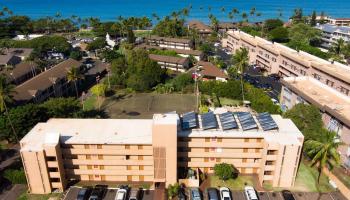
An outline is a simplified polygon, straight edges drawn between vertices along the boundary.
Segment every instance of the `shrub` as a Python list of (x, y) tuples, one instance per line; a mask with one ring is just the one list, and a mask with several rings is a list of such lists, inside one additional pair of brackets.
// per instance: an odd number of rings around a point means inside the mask
[(12, 184), (24, 184), (26, 183), (26, 179), (25, 174), (23, 169), (19, 170), (12, 169), (8, 169), (4, 171), (4, 177), (9, 180)]
[(168, 199), (172, 199), (175, 195), (176, 196), (180, 187), (178, 183), (173, 184), (175, 185), (168, 185), (167, 191), (168, 197)]
[(219, 179), (224, 180), (224, 181), (232, 178), (234, 179), (238, 177), (239, 171), (231, 164), (223, 163), (219, 163), (221, 164), (215, 164), (214, 169), (215, 175), (219, 177)]

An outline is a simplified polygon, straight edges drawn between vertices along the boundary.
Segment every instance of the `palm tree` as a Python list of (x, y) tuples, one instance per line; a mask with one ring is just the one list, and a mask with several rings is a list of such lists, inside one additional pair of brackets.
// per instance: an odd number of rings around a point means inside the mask
[(77, 98), (79, 97), (78, 89), (77, 84), (78, 81), (82, 79), (84, 79), (84, 77), (81, 73), (80, 68), (74, 67), (72, 67), (72, 68), (68, 70), (67, 75), (68, 82), (73, 82), (74, 84), (75, 89)]
[(226, 10), (224, 6), (222, 7), (220, 8), (222, 9), (220, 9), (222, 13), (225, 13)]
[(337, 39), (335, 43), (334, 42), (331, 48), (331, 51), (337, 54), (337, 55), (341, 54), (345, 46), (345, 42), (344, 39), (341, 38)]
[(216, 32), (218, 31), (219, 27), (219, 22), (216, 17), (212, 14), (209, 14), (209, 18), (211, 22), (212, 29)]
[(244, 95), (243, 75), (244, 72), (247, 67), (248, 67), (249, 63), (249, 57), (248, 53), (249, 53), (247, 49), (241, 47), (238, 51), (237, 49), (234, 55), (233, 54), (232, 61), (233, 63), (237, 69), (236, 71), (238, 72), (239, 70), (241, 80), (242, 98), (243, 102), (245, 100)]
[(242, 17), (242, 21), (248, 22), (248, 14), (245, 12), (243, 12), (241, 16)]
[(318, 182), (319, 184), (322, 171), (325, 167), (327, 167), (331, 170), (340, 163), (340, 156), (337, 150), (340, 145), (342, 145), (342, 143), (335, 139), (337, 133), (323, 129), (320, 131), (322, 132), (321, 137), (320, 137), (316, 140), (307, 140), (305, 143), (305, 151), (308, 156), (312, 159), (311, 162), (311, 166), (317, 166), (319, 171)]
[(17, 134), (15, 130), (11, 119), (9, 115), (7, 107), (7, 103), (12, 102), (12, 94), (15, 93), (14, 86), (7, 83), (7, 80), (5, 76), (1, 75), (0, 76), (0, 112), (5, 112), (5, 114), (7, 117), (13, 133), (15, 137), (17, 144), (19, 141)]

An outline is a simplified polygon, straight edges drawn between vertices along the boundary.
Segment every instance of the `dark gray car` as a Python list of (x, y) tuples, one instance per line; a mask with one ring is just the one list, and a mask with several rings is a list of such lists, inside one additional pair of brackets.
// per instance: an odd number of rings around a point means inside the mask
[(210, 200), (220, 200), (218, 194), (217, 189), (215, 188), (208, 188), (206, 194), (207, 192), (207, 199)]

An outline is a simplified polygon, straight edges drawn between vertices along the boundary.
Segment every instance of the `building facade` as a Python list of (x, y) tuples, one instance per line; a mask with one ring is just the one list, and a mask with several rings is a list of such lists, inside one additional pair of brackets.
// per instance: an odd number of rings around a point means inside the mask
[(322, 24), (324, 25), (320, 25), (316, 26), (316, 28), (322, 31), (322, 47), (327, 48), (327, 49), (331, 48), (333, 44), (337, 42), (337, 40), (342, 39), (343, 39), (345, 43), (349, 43), (350, 41), (350, 27), (346, 26), (339, 26), (328, 24)]
[(245, 48), (249, 50), (249, 60), (250, 64), (255, 64), (259, 66), (269, 74), (277, 74), (283, 78), (288, 77), (311, 76), (323, 83), (344, 94), (349, 96), (350, 84), (350, 80), (348, 76), (350, 73), (350, 68), (347, 66), (340, 63), (327, 61), (302, 51), (297, 51), (280, 44), (271, 42), (259, 37), (255, 37), (240, 31), (228, 31), (227, 33), (228, 37), (226, 42), (228, 47), (234, 52), (238, 49)]
[(240, 113), (226, 113), (216, 114), (210, 113), (199, 115), (191, 112), (182, 115), (174, 114), (155, 114), (152, 119), (51, 119), (45, 123), (38, 123), (20, 142), (22, 159), (30, 193), (49, 193), (56, 189), (63, 190), (69, 181), (144, 182), (170, 184), (177, 182), (180, 178), (180, 173), (190, 168), (202, 173), (213, 173), (213, 168), (215, 164), (224, 162), (232, 164), (243, 174), (256, 174), (260, 183), (268, 182), (274, 186), (287, 187), (294, 185), (303, 141), (303, 136), (290, 119), (284, 119), (279, 115)]
[(312, 77), (290, 77), (282, 80), (281, 105), (286, 110), (291, 108), (298, 103), (311, 104), (319, 108), (322, 115), (322, 119), (326, 128), (337, 133), (337, 139), (341, 140), (343, 143), (338, 150), (341, 156), (342, 162), (348, 167), (350, 167), (350, 101), (350, 97), (339, 92), (333, 88), (322, 83)]
[(149, 54), (149, 58), (152, 60), (157, 62), (162, 68), (169, 69), (175, 71), (184, 72), (189, 68), (189, 64), (190, 64), (189, 58), (178, 57), (172, 56), (159, 55), (153, 54)]
[(188, 39), (178, 38), (172, 38), (155, 36), (151, 36), (145, 38), (147, 44), (151, 46), (158, 46), (164, 48), (171, 48), (178, 49), (191, 50), (193, 47), (192, 41)]

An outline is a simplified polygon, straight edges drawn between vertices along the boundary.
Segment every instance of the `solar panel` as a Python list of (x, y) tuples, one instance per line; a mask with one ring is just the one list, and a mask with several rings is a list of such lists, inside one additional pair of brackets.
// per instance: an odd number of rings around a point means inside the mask
[(197, 121), (197, 117), (195, 112), (189, 112), (182, 115), (182, 129), (184, 129), (184, 130), (193, 128), (197, 127), (198, 122)]
[(217, 128), (215, 127), (217, 127), (217, 123), (216, 118), (213, 112), (208, 112), (204, 114), (201, 114), (200, 117), (201, 117), (202, 129), (206, 130), (205, 129)]
[(276, 123), (273, 119), (269, 113), (265, 112), (264, 113), (260, 113), (257, 117), (258, 120), (260, 124), (264, 131), (273, 130), (278, 128), (278, 127)]
[(225, 112), (227, 113), (223, 113), (219, 115), (220, 120), (221, 124), (223, 130), (235, 129), (238, 128), (238, 125), (232, 113), (230, 112)]
[(248, 112), (240, 112), (236, 113), (241, 124), (243, 130), (248, 130), (252, 129), (257, 128), (257, 125), (252, 115)]

